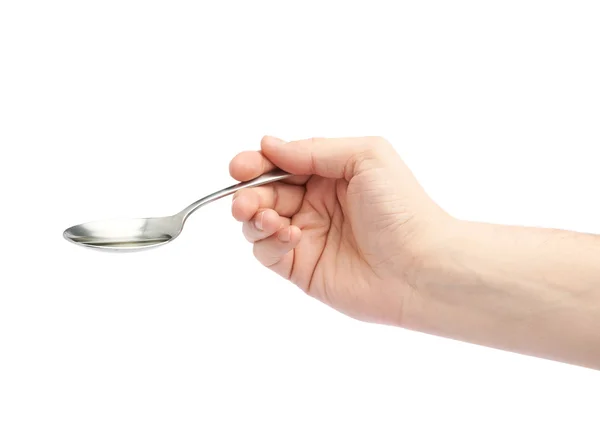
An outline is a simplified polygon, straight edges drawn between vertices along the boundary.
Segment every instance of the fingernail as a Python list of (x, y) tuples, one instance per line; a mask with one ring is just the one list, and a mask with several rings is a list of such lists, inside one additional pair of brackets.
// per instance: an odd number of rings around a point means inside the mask
[(283, 242), (289, 242), (291, 238), (291, 231), (290, 227), (289, 227), (284, 230), (280, 231), (278, 235), (278, 239)]
[(263, 230), (263, 223), (264, 215), (264, 211), (260, 213), (255, 220), (255, 224), (258, 230)]

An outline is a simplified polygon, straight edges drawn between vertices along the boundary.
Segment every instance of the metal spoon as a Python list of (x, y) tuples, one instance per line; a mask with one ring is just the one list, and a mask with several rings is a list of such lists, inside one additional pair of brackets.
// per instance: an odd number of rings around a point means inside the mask
[(173, 240), (180, 234), (187, 219), (194, 211), (207, 204), (216, 200), (232, 194), (240, 189), (262, 185), (284, 179), (292, 175), (279, 169), (275, 169), (251, 180), (239, 183), (220, 190), (196, 201), (175, 215), (155, 218), (119, 219), (95, 221), (73, 226), (65, 230), (63, 234), (67, 240), (84, 247), (116, 251), (146, 249), (152, 247), (163, 245)]

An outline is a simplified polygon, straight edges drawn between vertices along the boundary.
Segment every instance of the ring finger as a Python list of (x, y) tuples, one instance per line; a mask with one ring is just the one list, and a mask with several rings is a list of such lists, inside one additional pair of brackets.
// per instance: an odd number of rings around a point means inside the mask
[(267, 238), (275, 233), (279, 230), (290, 225), (290, 219), (285, 217), (280, 216), (277, 212), (272, 209), (259, 209), (257, 213), (248, 221), (243, 223), (242, 231), (245, 237), (248, 241), (253, 243)]

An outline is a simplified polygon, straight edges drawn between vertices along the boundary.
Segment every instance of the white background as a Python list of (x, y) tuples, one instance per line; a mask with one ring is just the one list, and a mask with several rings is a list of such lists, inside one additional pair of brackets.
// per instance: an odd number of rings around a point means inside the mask
[(2, 253), (0, 277), (0, 433), (267, 433), (598, 432), (599, 372), (351, 320), (310, 298), (257, 263), (230, 212), (229, 198), (194, 213), (180, 238), (165, 247), (136, 254), (115, 255), (82, 249), (62, 240), (62, 231), (73, 224), (102, 218), (157, 216), (174, 213), (198, 198), (234, 182), (228, 175), (228, 161), (239, 151), (256, 148), (264, 133), (291, 139), (319, 136), (381, 135), (390, 140), (435, 200), (458, 218), (600, 232), (598, 149), (600, 142), (600, 13), (595, 1), (410, 2), (168, 1), (47, 1), (3, 0), (0, 4), (0, 134)]

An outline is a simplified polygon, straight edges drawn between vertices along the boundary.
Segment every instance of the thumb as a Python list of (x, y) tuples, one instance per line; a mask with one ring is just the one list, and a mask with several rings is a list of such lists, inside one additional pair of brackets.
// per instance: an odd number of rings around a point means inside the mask
[(387, 166), (398, 157), (393, 148), (386, 140), (378, 137), (334, 138), (316, 138), (286, 142), (276, 138), (266, 136), (261, 143), (261, 148), (263, 155), (278, 167), (295, 175), (317, 175), (322, 177), (349, 180), (360, 172), (368, 169)]

